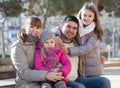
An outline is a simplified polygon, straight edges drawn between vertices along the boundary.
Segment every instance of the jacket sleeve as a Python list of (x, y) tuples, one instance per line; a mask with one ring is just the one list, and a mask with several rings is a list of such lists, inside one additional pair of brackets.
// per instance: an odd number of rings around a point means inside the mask
[(95, 47), (99, 47), (100, 43), (101, 42), (97, 39), (97, 35), (93, 34), (95, 35), (90, 36), (86, 43), (84, 45), (80, 46), (79, 45), (74, 47), (70, 47), (68, 48), (70, 53), (69, 52), (70, 56), (73, 56), (84, 55), (92, 51)]
[(62, 63), (61, 69), (60, 67), (59, 71), (62, 72), (64, 77), (65, 77), (70, 73), (71, 69), (71, 63), (68, 57), (64, 52), (65, 51), (61, 51), (60, 60), (61, 65)]
[(34, 65), (35, 69), (39, 70), (43, 70), (50, 71), (50, 70), (44, 67), (42, 58), (41, 57), (40, 53), (40, 49), (36, 49), (34, 56)]
[[(33, 60), (32, 60), (29, 62), (28, 62), (29, 60), (27, 58), (24, 48), (21, 44), (17, 43), (16, 43), (12, 45), (11, 48), (11, 58), (13, 65), (15, 68), (16, 72), (21, 79), (28, 81), (42, 81), (46, 79), (44, 78), (48, 71), (38, 70), (36, 70), (29, 66), (31, 65), (27, 64), (30, 63), (32, 63)], [(25, 47), (27, 47), (26, 45)]]

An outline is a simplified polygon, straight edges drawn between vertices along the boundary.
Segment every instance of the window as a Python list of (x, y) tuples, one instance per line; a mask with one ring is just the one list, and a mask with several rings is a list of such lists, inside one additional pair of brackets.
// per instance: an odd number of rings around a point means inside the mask
[(16, 33), (12, 33), (11, 36), (11, 38), (14, 38), (18, 35)]

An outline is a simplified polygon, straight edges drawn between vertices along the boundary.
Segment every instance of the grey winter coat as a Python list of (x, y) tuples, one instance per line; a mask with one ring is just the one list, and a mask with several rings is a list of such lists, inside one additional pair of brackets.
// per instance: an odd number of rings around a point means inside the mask
[(16, 74), (16, 88), (40, 88), (40, 87), (37, 83), (37, 81), (42, 81), (46, 79), (44, 78), (47, 72), (48, 71), (35, 70), (33, 66), (33, 62), (35, 47), (35, 43), (23, 43), (18, 40), (14, 42), (11, 47), (11, 58), (14, 68), (15, 66)]
[[(82, 36), (81, 39), (78, 35), (76, 39), (77, 40), (79, 45), (75, 47), (71, 47), (69, 48), (70, 52), (70, 55), (73, 56), (79, 55), (81, 57), (80, 60), (81, 62), (82, 60), (82, 76), (99, 76), (103, 74), (103, 68), (100, 61), (100, 40), (97, 39), (97, 35), (93, 32), (89, 33), (86, 35), (84, 37), (85, 40), (82, 40), (86, 42), (85, 43), (84, 45), (81, 45)], [(80, 68), (79, 71), (81, 71)], [(81, 72), (78, 73), (81, 74)]]

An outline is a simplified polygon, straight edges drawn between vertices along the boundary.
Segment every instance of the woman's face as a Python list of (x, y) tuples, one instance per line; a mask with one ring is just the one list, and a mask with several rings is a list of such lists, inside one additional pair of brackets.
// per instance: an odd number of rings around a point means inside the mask
[(81, 13), (81, 19), (84, 25), (88, 25), (94, 21), (95, 16), (93, 12), (91, 10), (87, 9), (85, 11), (84, 9)]
[(30, 34), (34, 36), (38, 36), (39, 35), (41, 30), (41, 26), (40, 23), (36, 22), (38, 23), (34, 23), (32, 22), (27, 24), (26, 24), (25, 28), (26, 32), (26, 34)]

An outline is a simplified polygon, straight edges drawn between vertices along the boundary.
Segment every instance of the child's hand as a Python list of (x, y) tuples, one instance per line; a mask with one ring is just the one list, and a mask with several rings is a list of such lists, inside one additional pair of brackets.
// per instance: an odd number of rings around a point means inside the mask
[(52, 69), (52, 71), (57, 72), (58, 72), (59, 68), (54, 68), (56, 69)]
[(63, 77), (61, 72), (48, 72), (45, 76), (46, 79), (49, 80), (56, 82), (56, 81), (64, 79), (64, 77)]

